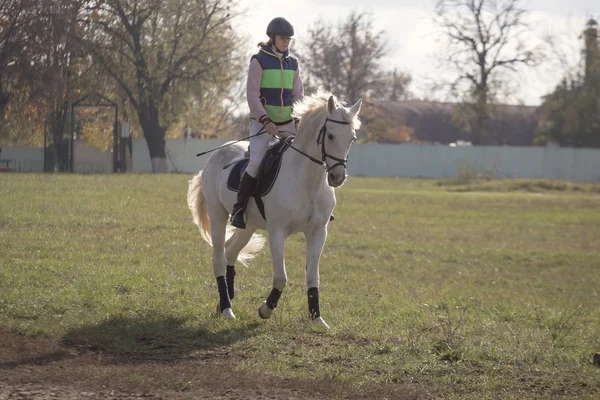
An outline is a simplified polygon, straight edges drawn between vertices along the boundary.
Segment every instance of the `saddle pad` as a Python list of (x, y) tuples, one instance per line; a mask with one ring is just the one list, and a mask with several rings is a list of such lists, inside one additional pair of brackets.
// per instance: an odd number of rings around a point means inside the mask
[[(268, 150), (263, 159), (259, 168), (257, 187), (253, 195), (255, 197), (262, 197), (269, 193), (279, 173), (281, 165), (282, 155), (290, 144), (282, 140)], [(243, 174), (249, 161), (249, 158), (244, 158), (240, 160), (235, 161), (228, 178), (227, 185), (230, 190), (237, 192), (239, 188), (240, 181)], [(224, 167), (225, 170), (230, 167), (231, 163)]]

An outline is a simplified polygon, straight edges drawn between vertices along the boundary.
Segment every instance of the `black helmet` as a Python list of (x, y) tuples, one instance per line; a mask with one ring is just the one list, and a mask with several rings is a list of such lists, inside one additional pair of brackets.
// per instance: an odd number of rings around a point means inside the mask
[(272, 35), (276, 34), (282, 37), (290, 37), (294, 35), (294, 28), (286, 19), (281, 17), (277, 17), (272, 20), (268, 25), (266, 32), (269, 37)]

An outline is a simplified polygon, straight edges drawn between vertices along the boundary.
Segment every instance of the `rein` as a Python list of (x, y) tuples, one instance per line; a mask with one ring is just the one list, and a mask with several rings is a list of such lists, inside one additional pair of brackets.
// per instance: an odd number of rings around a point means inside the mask
[(325, 167), (327, 166), (326, 161), (328, 157), (338, 162), (333, 165), (333, 166), (326, 168), (326, 172), (328, 172), (332, 169), (341, 164), (346, 169), (346, 164), (349, 158), (343, 159), (338, 158), (327, 153), (325, 147), (325, 136), (327, 132), (327, 122), (332, 122), (347, 125), (351, 123), (349, 122), (336, 120), (327, 118), (321, 129), (317, 138), (317, 146), (321, 145), (321, 150), (322, 158), (323, 159), (319, 160), (309, 155), (289, 144), (288, 147), (292, 148), (292, 149), (308, 158), (312, 161), (320, 165)]
[(212, 152), (232, 145), (245, 140), (248, 140), (253, 137), (258, 136), (266, 132), (266, 128), (262, 128), (258, 133), (232, 142), (215, 148), (205, 152), (197, 153), (196, 156), (199, 157), (201, 156)]
[[(315, 163), (325, 167), (327, 172), (339, 165), (341, 165), (345, 168), (347, 168), (346, 164), (349, 158), (344, 159), (338, 158), (327, 153), (325, 146), (325, 137), (327, 133), (327, 122), (331, 122), (344, 125), (349, 125), (350, 122), (336, 120), (327, 118), (320, 131), (316, 142), (317, 146), (321, 145), (321, 150), (322, 160), (317, 159), (289, 144), (287, 146), (306, 157)], [(257, 134), (246, 137), (208, 151), (202, 152), (195, 155), (198, 157), (229, 146), (244, 140), (247, 140), (253, 137), (266, 133), (266, 129), (262, 128)], [(337, 162), (332, 166), (327, 168), (327, 163), (326, 165), (327, 157)], [(284, 140), (277, 137), (275, 138), (280, 141)]]

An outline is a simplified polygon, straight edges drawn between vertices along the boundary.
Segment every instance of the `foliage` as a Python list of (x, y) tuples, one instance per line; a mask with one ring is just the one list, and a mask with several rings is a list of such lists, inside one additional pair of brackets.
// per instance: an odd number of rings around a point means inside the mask
[(536, 135), (536, 143), (541, 144), (553, 143), (561, 146), (582, 147), (600, 147), (600, 50), (598, 46), (598, 34), (596, 25), (592, 25), (583, 33), (586, 38), (583, 53), (585, 57), (583, 71), (578, 71), (574, 74), (566, 76), (553, 92), (546, 96), (542, 107), (542, 111)]
[(542, 108), (542, 112), (537, 131), (536, 143), (543, 144), (551, 142), (561, 146), (582, 147), (600, 147), (600, 98), (586, 91), (581, 82), (569, 82), (565, 79), (558, 85), (554, 91), (546, 97)]
[(30, 67), (27, 61), (29, 57), (29, 49), (23, 45), (29, 42), (28, 38), (34, 24), (32, 19), (35, 14), (32, 9), (34, 5), (34, 1), (2, 1), (0, 4), (0, 117), (5, 117), (5, 112), (13, 94), (19, 91), (19, 85), (30, 72)]
[(2, 121), (3, 122), (0, 126), (0, 145), (31, 147), (43, 147), (43, 136), (39, 133), (44, 131), (44, 123), (46, 115), (46, 109), (39, 102), (31, 101), (29, 88), (23, 86), (21, 90), (12, 92), (6, 107), (3, 112)]
[(48, 39), (48, 33), (52, 28), (44, 26), (52, 19), (47, 17), (52, 14), (48, 2), (42, 1), (38, 2), (26, 0), (18, 1), (4, 1), (0, 3), (0, 118), (4, 121), (0, 126), (0, 142), (7, 144), (23, 143), (27, 144), (40, 143), (41, 135), (36, 138), (35, 133), (41, 131), (47, 110), (40, 101), (37, 79), (43, 72), (43, 66), (39, 62), (42, 56), (40, 39)]
[[(102, 95), (118, 104), (120, 119), (131, 123), (132, 136), (146, 135), (153, 156), (164, 154), (164, 137), (168, 135), (180, 136), (184, 126), (190, 126), (199, 136), (232, 135), (239, 130), (231, 117), (240, 91), (232, 91), (242, 72), (236, 57), (236, 36), (229, 24), (237, 15), (234, 2), (175, 0), (164, 1), (148, 0), (127, 1), (123, 0), (15, 0), (0, 3), (0, 112), (3, 123), (0, 127), (0, 144), (42, 146), (45, 134), (61, 168), (66, 167), (68, 142), (70, 135), (70, 107), (72, 102), (86, 97), (90, 100)], [(101, 150), (111, 147), (113, 123), (106, 113), (93, 107), (81, 107), (74, 116), (78, 136)]]
[(2, 71), (5, 75), (3, 81), (10, 89), (10, 98), (5, 109), (4, 142), (24, 146), (41, 146), (45, 141), (54, 156), (53, 160), (60, 170), (68, 168), (69, 106), (74, 97), (86, 87), (91, 87), (93, 80), (85, 80), (86, 71), (90, 66), (90, 60), (83, 56), (77, 44), (76, 37), (78, 33), (77, 17), (84, 1), (50, 0), (31, 1), (27, 0), (20, 0), (9, 2), (3, 2), (3, 6), (10, 3), (13, 23), (5, 42), (4, 49), (12, 49), (11, 45), (17, 46), (20, 51), (7, 51), (0, 59), (8, 60), (9, 65), (18, 67), (18, 72), (7, 68)]
[[(232, 84), (233, 80), (228, 80), (221, 82), (213, 82), (209, 85), (194, 89), (185, 105), (181, 109), (177, 121), (166, 135), (170, 137), (181, 137), (184, 131), (189, 127), (192, 133), (192, 137), (199, 138), (229, 138), (247, 136), (247, 130), (248, 115), (244, 112), (240, 113), (238, 99), (244, 97), (242, 93), (245, 89), (241, 84), (236, 87)], [(238, 70), (243, 70), (236, 66), (232, 66)]]
[(413, 129), (408, 126), (405, 117), (400, 117), (390, 114), (370, 101), (364, 101), (361, 111), (361, 119), (363, 122), (361, 129), (361, 133), (360, 143), (404, 143), (413, 141)]
[[(238, 76), (235, 62), (235, 35), (229, 24), (235, 15), (230, 2), (225, 5), (218, 1), (204, 0), (200, 1), (182, 0), (142, 0), (131, 2), (122, 0), (92, 1), (84, 20), (86, 29), (83, 41), (85, 47), (104, 70), (118, 85), (136, 114), (140, 126), (148, 145), (151, 158), (159, 160), (159, 164), (152, 163), (157, 172), (166, 169), (165, 136), (170, 126), (186, 114), (186, 105), (191, 103), (192, 107), (205, 101), (207, 97), (225, 91)], [(226, 47), (234, 51), (222, 51)]]
[(99, 151), (104, 152), (112, 149), (114, 132), (114, 111), (112, 107), (85, 107), (83, 108), (77, 107), (75, 111), (75, 124), (74, 131), (76, 139), (85, 140), (87, 144)]

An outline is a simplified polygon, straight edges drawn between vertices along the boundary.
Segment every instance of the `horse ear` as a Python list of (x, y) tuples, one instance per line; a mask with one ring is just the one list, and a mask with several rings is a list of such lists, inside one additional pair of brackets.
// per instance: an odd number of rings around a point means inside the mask
[(328, 100), (328, 110), (329, 114), (333, 113), (334, 112), (336, 108), (336, 104), (335, 97), (332, 95), (331, 95)]
[(360, 111), (362, 103), (362, 98), (361, 98), (350, 108), (349, 112), (353, 117), (357, 115)]

